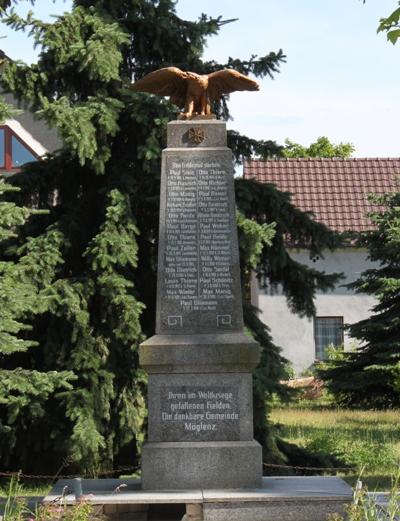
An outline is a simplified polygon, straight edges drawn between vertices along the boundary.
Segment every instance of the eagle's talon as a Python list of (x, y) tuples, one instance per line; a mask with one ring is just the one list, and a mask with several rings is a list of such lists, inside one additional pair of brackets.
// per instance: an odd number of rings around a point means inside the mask
[(189, 119), (190, 119), (191, 115), (187, 112), (182, 112), (178, 115), (178, 119), (184, 120)]

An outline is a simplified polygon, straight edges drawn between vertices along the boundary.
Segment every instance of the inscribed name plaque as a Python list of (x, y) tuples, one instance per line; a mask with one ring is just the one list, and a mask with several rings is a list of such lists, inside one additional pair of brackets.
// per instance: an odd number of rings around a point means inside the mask
[(161, 428), (166, 432), (171, 433), (182, 441), (216, 439), (232, 440), (239, 439), (240, 428), (237, 389), (229, 387), (212, 386), (214, 387), (183, 386), (181, 387), (164, 387), (161, 392)]
[(162, 267), (158, 290), (158, 332), (170, 332), (174, 333), (237, 330), (243, 327), (241, 310), (238, 305), (240, 301), (239, 268), (233, 187), (232, 157), (229, 150), (214, 154), (198, 152), (195, 154), (167, 152), (164, 161), (164, 174), (162, 182), (161, 219), (165, 227), (161, 236), (159, 252), (159, 262)]
[(158, 375), (157, 379), (150, 377), (149, 382), (149, 394), (155, 398), (149, 404), (149, 438), (153, 441), (234, 441), (252, 438), (252, 421), (248, 414), (252, 409), (251, 375), (236, 373), (222, 374), (204, 374)]

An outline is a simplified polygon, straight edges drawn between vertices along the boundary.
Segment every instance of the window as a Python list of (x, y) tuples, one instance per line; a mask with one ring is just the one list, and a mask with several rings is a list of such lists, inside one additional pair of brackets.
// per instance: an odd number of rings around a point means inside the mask
[(332, 345), (336, 347), (343, 344), (343, 317), (316, 317), (314, 320), (314, 330), (315, 352), (315, 358), (318, 360), (323, 360), (327, 358), (326, 351), (327, 347)]
[(12, 135), (11, 142), (11, 146), (12, 168), (18, 168), (22, 166), (28, 162), (35, 161), (37, 158), (16, 136)]
[(11, 172), (14, 171), (18, 171), (26, 162), (35, 161), (39, 158), (34, 152), (11, 128), (6, 125), (0, 127), (0, 170)]

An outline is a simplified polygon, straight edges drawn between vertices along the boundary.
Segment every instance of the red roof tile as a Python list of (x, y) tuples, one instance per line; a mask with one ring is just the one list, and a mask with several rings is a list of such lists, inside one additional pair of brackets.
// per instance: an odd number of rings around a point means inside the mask
[(338, 158), (322, 159), (302, 159), (246, 160), (244, 164), (244, 178), (249, 179), (255, 179), (262, 182), (275, 184), (279, 190), (293, 193), (292, 202), (301, 210), (313, 212), (316, 220), (340, 232), (349, 231), (364, 231), (371, 228), (371, 222), (365, 217), (365, 213), (378, 209), (367, 198), (368, 193), (384, 193), (399, 190), (396, 179), (400, 179), (400, 158), (365, 158), (343, 159)]

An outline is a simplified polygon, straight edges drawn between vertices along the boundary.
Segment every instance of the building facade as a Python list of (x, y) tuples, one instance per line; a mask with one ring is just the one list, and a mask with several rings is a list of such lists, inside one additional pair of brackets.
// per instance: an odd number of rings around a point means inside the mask
[(55, 130), (49, 128), (43, 121), (36, 119), (29, 106), (19, 104), (11, 94), (2, 94), (5, 101), (16, 108), (21, 110), (21, 113), (12, 118), (5, 121), (0, 125), (0, 175), (9, 175), (18, 172), (21, 167), (26, 163), (37, 160), (61, 147), (61, 142)]
[[(367, 258), (366, 250), (350, 246), (334, 252), (324, 252), (323, 257), (310, 258), (308, 251), (291, 250), (290, 255), (297, 261), (321, 271), (343, 273), (344, 278), (332, 292), (317, 294), (315, 300), (316, 314), (311, 320), (291, 313), (286, 303), (286, 299), (279, 288), (261, 288), (254, 276), (252, 288), (252, 302), (260, 311), (260, 318), (269, 326), (274, 343), (282, 348), (282, 353), (291, 363), (297, 375), (301, 375), (317, 361), (326, 359), (328, 346), (342, 346), (348, 351), (356, 346), (355, 340), (349, 337), (343, 326), (368, 317), (375, 302), (371, 296), (355, 293), (344, 286), (359, 278), (361, 273), (373, 265)], [(247, 161), (244, 166), (244, 178), (275, 184), (278, 189), (292, 193), (292, 202), (302, 210), (313, 212), (316, 220), (339, 232), (360, 232), (368, 230), (371, 225), (365, 213), (378, 209), (367, 200), (367, 193), (393, 192), (396, 188), (396, 180), (400, 175), (400, 159), (279, 159), (265, 161), (255, 160)]]

